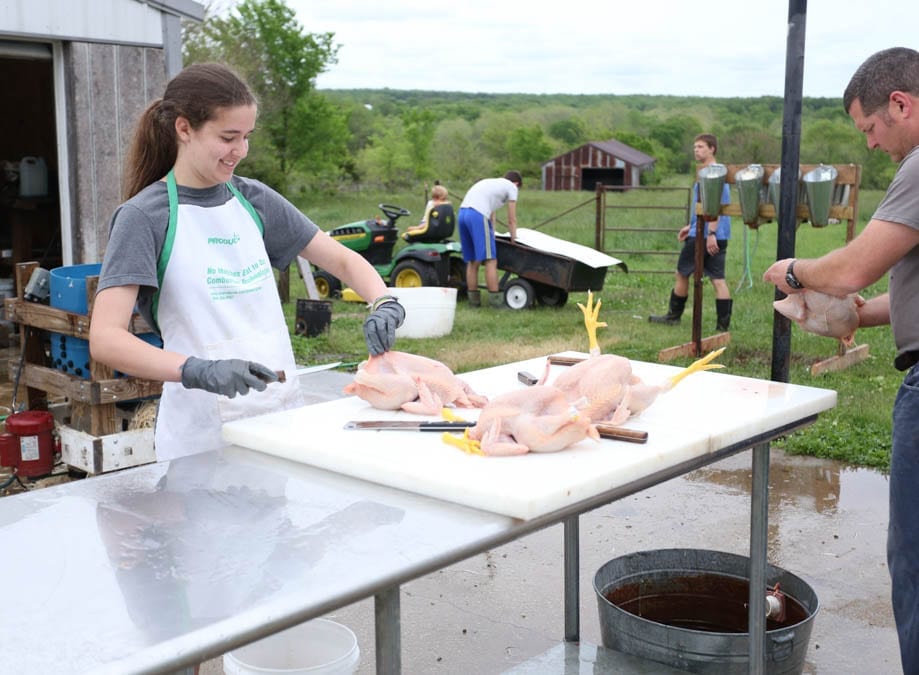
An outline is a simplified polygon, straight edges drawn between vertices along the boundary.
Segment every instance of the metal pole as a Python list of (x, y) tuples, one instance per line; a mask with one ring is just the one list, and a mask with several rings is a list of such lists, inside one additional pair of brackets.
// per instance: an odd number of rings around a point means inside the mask
[(396, 585), (385, 589), (375, 595), (376, 674), (381, 675), (397, 675), (402, 672), (401, 663), (401, 631), (400, 608), (400, 587)]
[[(783, 120), (780, 201), (778, 224), (777, 260), (792, 257), (795, 253), (795, 242), (799, 163), (803, 73), (805, 48), (806, 0), (789, 0), (786, 57), (785, 90)], [(790, 362), (791, 320), (774, 311), (772, 367), (771, 380), (781, 382), (787, 382)], [(776, 290), (775, 297), (778, 301), (786, 296), (780, 291)]]
[(576, 642), (580, 641), (579, 628), (579, 517), (575, 515), (564, 519), (564, 566), (565, 642)]
[(769, 465), (769, 443), (762, 443), (755, 446), (752, 451), (751, 529), (750, 534), (750, 559), (748, 620), (750, 644), (749, 649), (749, 674), (760, 675), (765, 672), (766, 659), (765, 654), (766, 623), (765, 612), (765, 600), (767, 557), (767, 544)]
[(704, 215), (698, 212), (697, 206), (701, 198), (701, 185), (698, 178), (698, 169), (696, 179), (697, 199), (691, 208), (697, 211), (695, 217), (696, 229), (694, 255), (692, 332), (692, 340), (695, 356), (701, 356), (702, 349), (703, 273), (706, 238), (705, 233), (707, 226)]

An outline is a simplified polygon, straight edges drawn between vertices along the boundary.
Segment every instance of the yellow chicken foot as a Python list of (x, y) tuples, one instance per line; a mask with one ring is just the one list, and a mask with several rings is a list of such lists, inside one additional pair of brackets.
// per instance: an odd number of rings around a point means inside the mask
[(588, 291), (588, 299), (586, 308), (582, 303), (577, 303), (584, 316), (584, 323), (588, 334), (589, 344), (589, 352), (592, 357), (600, 354), (600, 350), (597, 339), (597, 329), (601, 327), (607, 327), (607, 323), (598, 321), (599, 312), (602, 305), (602, 301), (598, 299), (595, 307), (593, 303), (592, 291)]
[(486, 454), (482, 451), (480, 441), (469, 438), (469, 433), (467, 428), (461, 437), (455, 436), (446, 432), (442, 434), (442, 442), (460, 449), (468, 454), (483, 456)]
[(716, 358), (722, 354), (727, 348), (723, 347), (715, 351), (696, 361), (679, 373), (673, 376), (670, 380), (669, 388), (673, 387), (686, 377), (694, 373), (709, 370), (723, 368), (723, 364), (710, 363)]
[(468, 421), (463, 418), (457, 415), (449, 408), (443, 407), (441, 410), (441, 416), (445, 421), (456, 422), (461, 422)]

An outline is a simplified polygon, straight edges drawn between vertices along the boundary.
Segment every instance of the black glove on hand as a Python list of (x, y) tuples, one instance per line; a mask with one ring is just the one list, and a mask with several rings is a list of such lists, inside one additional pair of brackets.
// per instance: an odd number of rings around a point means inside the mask
[(395, 331), (403, 322), (405, 318), (405, 310), (394, 296), (382, 296), (373, 303), (370, 314), (363, 324), (364, 335), (370, 354), (375, 356), (391, 349), (395, 341)]
[(238, 394), (247, 394), (249, 390), (264, 391), (268, 383), (278, 381), (277, 373), (258, 363), (238, 359), (210, 360), (189, 357), (182, 367), (181, 382), (185, 388), (201, 389), (233, 398)]

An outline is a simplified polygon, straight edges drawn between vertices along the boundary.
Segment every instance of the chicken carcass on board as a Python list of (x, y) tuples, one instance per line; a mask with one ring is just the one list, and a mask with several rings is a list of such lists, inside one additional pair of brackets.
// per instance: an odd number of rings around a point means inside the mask
[(496, 396), (482, 410), (475, 426), (467, 430), (462, 439), (445, 434), (444, 440), (470, 453), (493, 456), (521, 455), (529, 452), (546, 453), (556, 452), (567, 448), (587, 438), (599, 440), (599, 433), (588, 417), (571, 404), (561, 390), (551, 386), (535, 385), (524, 390), (514, 391)]
[(438, 415), (444, 406), (450, 405), (468, 408), (480, 408), (487, 403), (487, 398), (477, 394), (445, 364), (425, 357), (398, 351), (389, 351), (382, 354), (370, 357), (360, 364), (352, 382), (345, 386), (343, 392), (357, 396), (375, 408), (386, 410), (403, 410), (413, 413), (427, 415)]
[[(564, 392), (569, 402), (587, 401), (578, 404), (594, 423), (607, 422), (614, 425), (620, 424), (632, 416), (639, 414), (651, 405), (659, 395), (671, 389), (679, 382), (692, 373), (724, 367), (711, 362), (723, 352), (723, 347), (698, 360), (672, 377), (659, 384), (646, 383), (633, 373), (630, 360), (624, 357), (609, 354), (594, 355), (568, 368), (552, 382), (553, 386)], [(545, 383), (548, 378), (552, 362), (548, 362), (541, 383)]]
[(775, 310), (798, 324), (804, 330), (818, 335), (839, 339), (847, 348), (854, 344), (854, 334), (859, 325), (857, 307), (865, 301), (855, 293), (844, 297), (838, 297), (815, 291), (806, 289), (801, 292), (789, 294), (786, 298), (773, 303)]

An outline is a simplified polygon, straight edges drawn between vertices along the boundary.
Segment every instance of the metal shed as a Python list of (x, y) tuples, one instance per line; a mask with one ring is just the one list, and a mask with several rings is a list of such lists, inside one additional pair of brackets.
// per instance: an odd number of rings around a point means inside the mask
[(614, 139), (590, 142), (559, 156), (541, 165), (543, 190), (580, 190), (593, 191), (598, 183), (609, 186), (636, 186), (640, 184), (640, 175), (642, 171), (653, 169), (655, 159), (644, 153)]
[(100, 261), (105, 248), (108, 222), (120, 199), (123, 158), (135, 119), (151, 100), (161, 94), (167, 80), (181, 69), (181, 19), (204, 20), (204, 6), (191, 0), (6, 0), (0, 4), (0, 83), (5, 94), (0, 119), (4, 133), (0, 137), (0, 277), (9, 277), (13, 265), (24, 260), (40, 260), (45, 267)]

